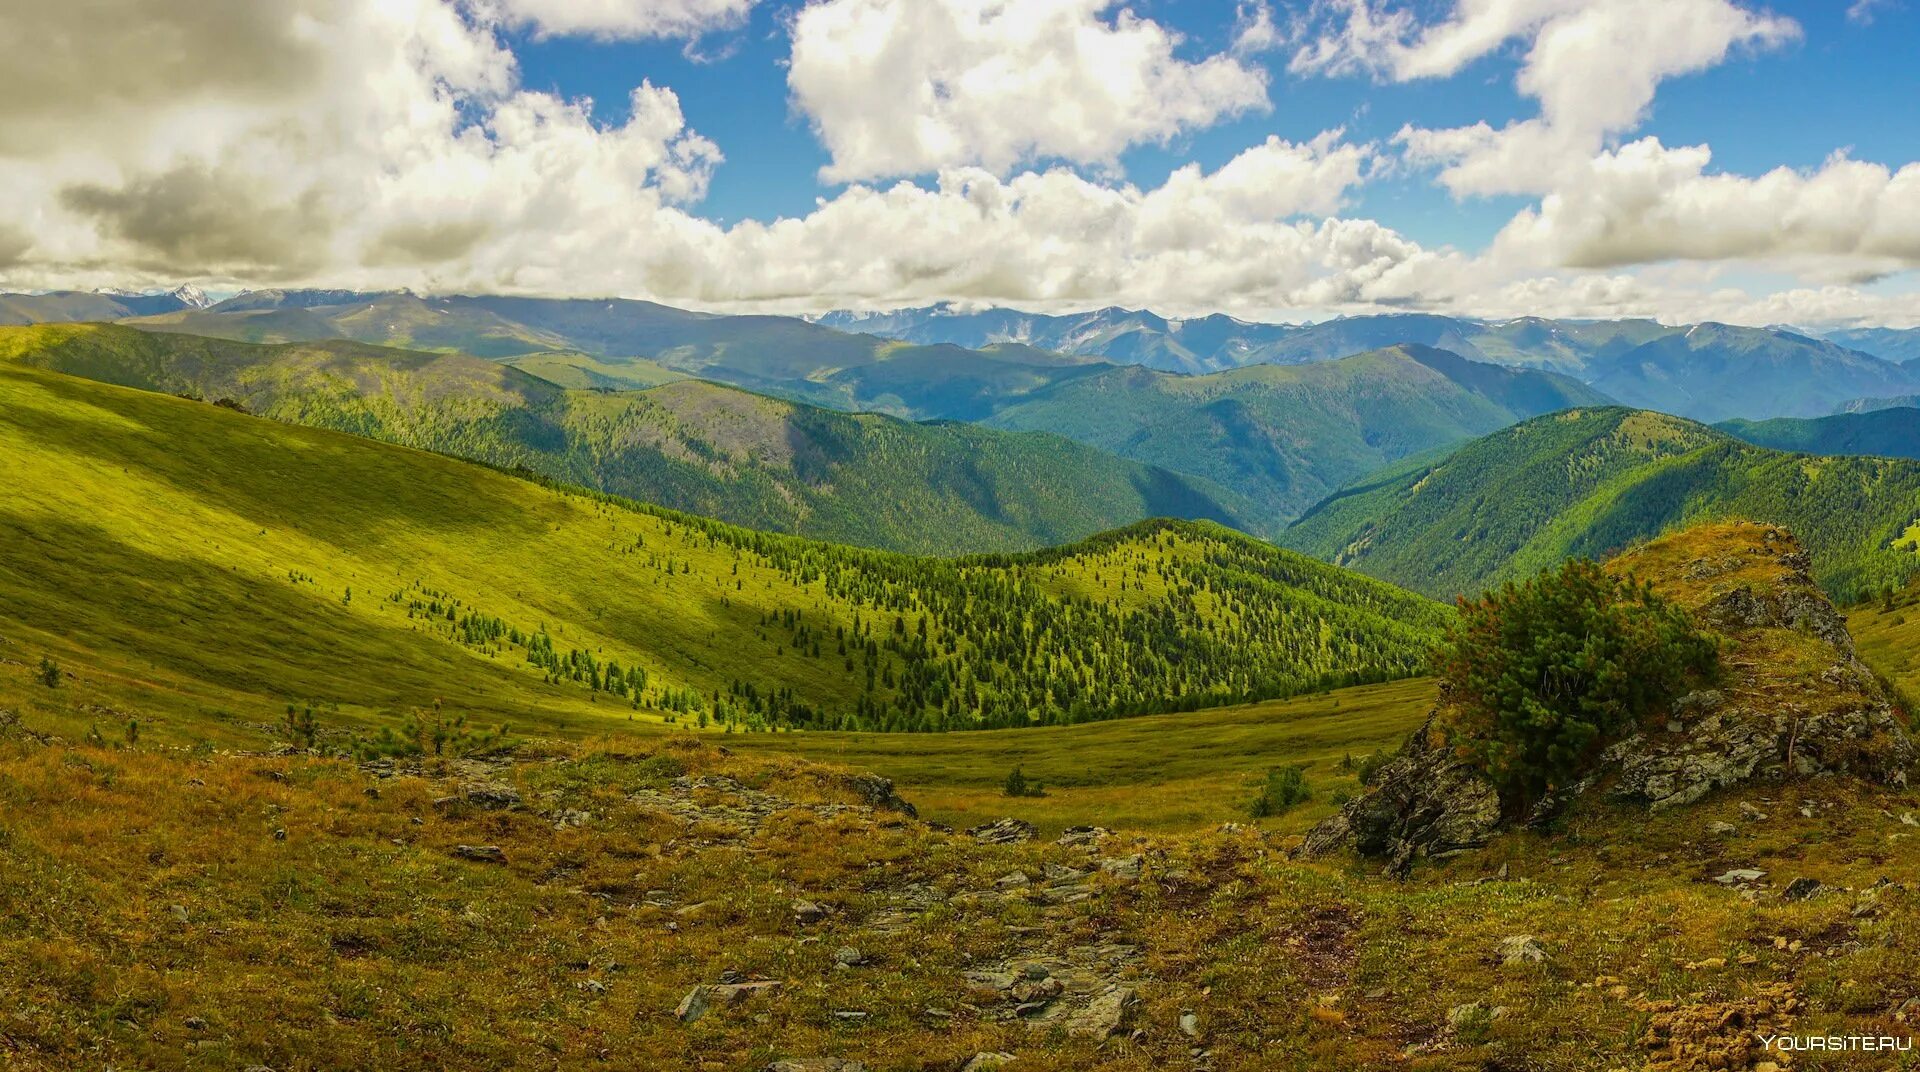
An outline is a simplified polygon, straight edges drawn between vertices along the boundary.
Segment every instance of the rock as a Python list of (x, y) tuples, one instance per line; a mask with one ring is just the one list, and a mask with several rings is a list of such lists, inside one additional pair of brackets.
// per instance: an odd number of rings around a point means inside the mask
[(1549, 959), (1548, 953), (1532, 935), (1517, 935), (1502, 939), (1496, 948), (1496, 954), (1501, 964), (1506, 965), (1533, 963), (1542, 963)]
[(1019, 979), (1013, 972), (978, 970), (963, 972), (963, 977), (970, 985), (982, 989), (1004, 991), (1011, 990)]
[(1014, 871), (1002, 876), (994, 881), (994, 888), (1001, 890), (1015, 889), (1031, 885), (1031, 880), (1023, 871)]
[(795, 922), (803, 926), (817, 923), (827, 916), (828, 912), (826, 907), (817, 903), (803, 899), (796, 899), (792, 905), (793, 915)]
[(454, 853), (461, 858), (477, 862), (498, 863), (505, 863), (507, 858), (504, 852), (500, 847), (492, 845), (472, 845), (460, 844), (455, 846)]
[(1671, 707), (1673, 715), (1677, 718), (1697, 717), (1719, 709), (1725, 703), (1725, 695), (1718, 689), (1705, 689), (1688, 693), (1675, 700)]
[(697, 985), (684, 997), (674, 1011), (674, 1017), (683, 1024), (691, 1024), (706, 1014), (710, 1007), (708, 988), (703, 985)]
[(1198, 1016), (1190, 1010), (1182, 1012), (1178, 1019), (1178, 1027), (1182, 1034), (1190, 1038), (1199, 1038)]
[(1807, 877), (1800, 877), (1792, 880), (1784, 889), (1781, 894), (1782, 898), (1789, 901), (1801, 901), (1809, 899), (1820, 893), (1824, 888), (1823, 884), (1815, 879)]
[(837, 964), (848, 967), (863, 965), (867, 962), (867, 955), (858, 948), (851, 946), (844, 946), (835, 951), (834, 959)]
[(1721, 837), (1734, 836), (1737, 832), (1737, 828), (1732, 824), (1722, 821), (1712, 821), (1707, 826), (1707, 833), (1712, 836)]
[(771, 992), (780, 988), (782, 984), (776, 980), (761, 980), (745, 982), (718, 984), (707, 988), (712, 1000), (720, 1005), (733, 1005), (742, 1003), (754, 997)]
[(169, 912), (175, 922), (178, 924), (184, 925), (190, 922), (190, 917), (186, 908), (181, 905), (175, 904), (169, 906)]
[(793, 1058), (777, 1060), (765, 1066), (764, 1072), (865, 1072), (865, 1067), (861, 1062), (837, 1058), (814, 1057), (812, 1058)]
[(1141, 875), (1144, 862), (1144, 855), (1136, 853), (1129, 856), (1107, 858), (1100, 860), (1100, 868), (1103, 873), (1121, 880), (1137, 880)]
[(918, 818), (917, 809), (898, 795), (893, 780), (871, 774), (843, 774), (837, 780), (842, 787), (850, 790), (861, 799), (864, 805), (878, 811), (890, 811), (900, 813), (910, 818)]
[(1481, 1002), (1470, 1002), (1454, 1006), (1448, 1011), (1446, 1019), (1449, 1027), (1457, 1031), (1477, 1023), (1483, 1023), (1491, 1019), (1490, 1010)]
[(1378, 772), (1369, 791), (1346, 804), (1341, 811), (1310, 830), (1299, 851), (1308, 856), (1322, 855), (1349, 846), (1366, 856), (1385, 858), (1388, 873), (1404, 876), (1416, 858), (1442, 859), (1484, 846), (1501, 827), (1503, 815), (1496, 787), (1445, 744), (1432, 714), (1426, 722)]
[(480, 784), (465, 787), (463, 794), (464, 800), (473, 806), (489, 810), (503, 810), (521, 807), (522, 801), (521, 795), (512, 787), (498, 784)]
[(1739, 805), (1739, 810), (1743, 818), (1751, 822), (1757, 822), (1764, 821), (1768, 818), (1767, 814), (1748, 802), (1742, 801)]
[(1066, 829), (1056, 841), (1057, 845), (1065, 847), (1092, 846), (1111, 834), (1106, 828), (1094, 826), (1074, 826)]
[(1713, 881), (1721, 885), (1732, 886), (1755, 882), (1765, 877), (1767, 873), (1763, 870), (1748, 868), (1736, 868), (1728, 871), (1714, 878)]
[(1015, 1060), (1015, 1054), (1000, 1051), (981, 1051), (972, 1056), (959, 1072), (994, 1072)]
[(980, 825), (969, 829), (965, 832), (980, 844), (1017, 844), (1032, 840), (1037, 834), (1037, 830), (1031, 823), (1013, 818), (1004, 818), (992, 823)]
[(1135, 991), (1131, 987), (1115, 986), (1097, 996), (1082, 1010), (1066, 1021), (1066, 1030), (1070, 1036), (1101, 1041), (1110, 1038), (1123, 1027), (1136, 1001)]
[(208, 1025), (207, 1021), (203, 1018), (198, 1016), (188, 1016), (183, 1022), (184, 1026), (190, 1030), (198, 1032), (207, 1030)]

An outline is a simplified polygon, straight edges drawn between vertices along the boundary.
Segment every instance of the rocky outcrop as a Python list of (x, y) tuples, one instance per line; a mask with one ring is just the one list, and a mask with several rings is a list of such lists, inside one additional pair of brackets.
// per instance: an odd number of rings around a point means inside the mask
[(1373, 790), (1349, 802), (1342, 811), (1311, 830), (1301, 850), (1305, 855), (1320, 855), (1351, 846), (1365, 856), (1384, 858), (1387, 873), (1403, 875), (1417, 858), (1441, 859), (1484, 846), (1502, 826), (1502, 809), (1497, 790), (1478, 770), (1447, 747), (1433, 715), (1374, 776)]
[[(1692, 803), (1720, 789), (1756, 781), (1841, 774), (1902, 788), (1920, 755), (1892, 696), (1858, 656), (1842, 617), (1811, 580), (1807, 555), (1783, 528), (1732, 524), (1711, 530), (1704, 538), (1716, 551), (1681, 566), (1674, 579), (1698, 621), (1728, 638), (1728, 670), (1721, 688), (1690, 692), (1636, 733), (1606, 748), (1586, 777), (1535, 806), (1525, 821), (1544, 821), (1585, 797), (1598, 796), (1656, 811)], [(1371, 789), (1310, 832), (1300, 851), (1311, 856), (1348, 848), (1384, 860), (1388, 873), (1402, 874), (1418, 859), (1440, 859), (1485, 845), (1508, 821), (1494, 787), (1445, 743), (1437, 711), (1375, 775)], [(1832, 662), (1815, 676), (1802, 669), (1809, 658)], [(1690, 537), (1683, 534), (1658, 550), (1669, 552)]]

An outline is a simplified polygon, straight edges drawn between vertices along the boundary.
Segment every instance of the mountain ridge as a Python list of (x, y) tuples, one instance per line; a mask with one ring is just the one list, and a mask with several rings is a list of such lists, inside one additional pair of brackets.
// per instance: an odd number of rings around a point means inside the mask
[(1163, 469), (1124, 460), (1049, 434), (991, 430), (963, 424), (925, 425), (878, 415), (843, 414), (684, 377), (634, 392), (563, 388), (513, 366), (463, 355), (400, 350), (335, 339), (315, 343), (251, 344), (106, 325), (0, 329), (0, 359), (142, 389), (230, 400), (265, 416), (483, 461), (756, 527), (892, 549), (942, 553), (1014, 550), (1065, 542), (1152, 515), (1205, 518), (1248, 528), (1230, 494)]

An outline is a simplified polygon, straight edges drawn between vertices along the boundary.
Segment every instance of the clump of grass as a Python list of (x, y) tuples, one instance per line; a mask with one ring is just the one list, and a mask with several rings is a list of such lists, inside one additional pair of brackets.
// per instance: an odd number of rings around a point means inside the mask
[(1313, 794), (1301, 766), (1285, 766), (1270, 769), (1257, 796), (1249, 807), (1250, 816), (1257, 819), (1280, 815), (1311, 799)]

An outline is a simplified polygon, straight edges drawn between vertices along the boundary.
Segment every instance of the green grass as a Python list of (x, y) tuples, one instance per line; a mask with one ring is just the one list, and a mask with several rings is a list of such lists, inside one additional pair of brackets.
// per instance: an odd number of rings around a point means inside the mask
[[(290, 703), (317, 704), (333, 726), (385, 725), (437, 699), (479, 723), (509, 722), (521, 732), (594, 733), (674, 712), (683, 725), (707, 716), (730, 725), (920, 727), (1064, 722), (1217, 705), (1417, 672), (1445, 611), (1419, 598), (1207, 524), (1149, 523), (1060, 550), (962, 561), (920, 559), (768, 535), (532, 483), (438, 456), (9, 364), (0, 367), (0, 453), (9, 459), (0, 518), (0, 634), (23, 667), (47, 653), (80, 676), (59, 716), (70, 729), (139, 709), (174, 741), (256, 735)], [(496, 619), (524, 636), (544, 633), (568, 666), (532, 667), (527, 644), (471, 637), (449, 616)], [(591, 689), (585, 658), (649, 675), (617, 696)]]
[[(1011, 816), (1033, 822), (1049, 835), (1074, 824), (1145, 830), (1192, 830), (1230, 821), (1249, 823), (1248, 808), (1268, 767), (1303, 764), (1315, 795), (1313, 803), (1262, 825), (1278, 831), (1300, 830), (1333, 811), (1334, 793), (1357, 790), (1356, 778), (1342, 761), (1396, 748), (1432, 707), (1436, 693), (1429, 679), (1416, 679), (1263, 703), (1078, 726), (921, 736), (889, 734), (803, 733), (738, 738), (743, 748), (800, 754), (815, 760), (877, 772), (897, 781), (926, 817), (961, 827)], [(1046, 787), (1046, 797), (1008, 798), (1001, 792), (1006, 776), (1015, 766)]]
[[(0, 358), (120, 385), (237, 402), (256, 414), (482, 461), (759, 529), (792, 532), (843, 543), (930, 554), (1023, 550), (1064, 543), (1150, 516), (1204, 518), (1250, 528), (1226, 503), (1233, 498), (1192, 480), (1052, 436), (834, 412), (690, 379), (647, 361), (610, 366), (578, 354), (539, 354), (504, 365), (462, 355), (397, 350), (341, 340), (271, 346), (105, 325), (45, 325), (0, 329)], [(568, 389), (529, 373), (545, 373), (580, 386)], [(646, 389), (608, 391), (602, 387), (650, 384)]]

